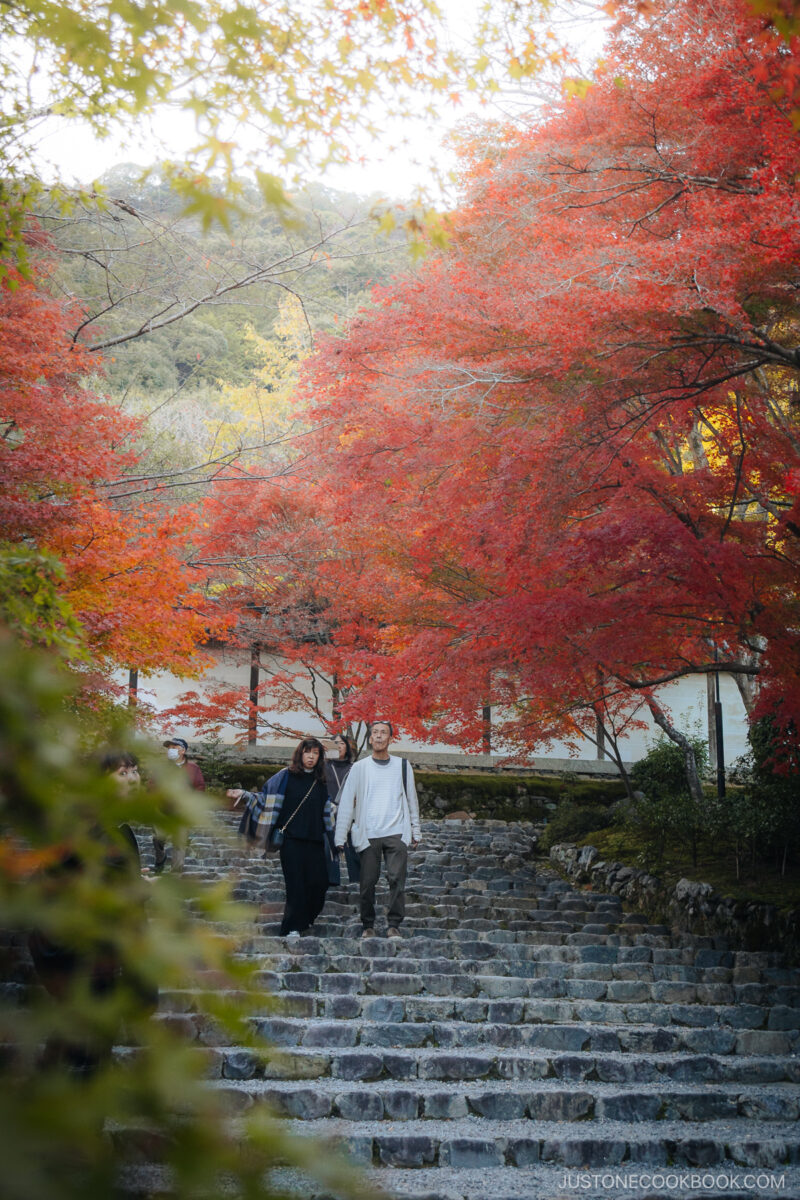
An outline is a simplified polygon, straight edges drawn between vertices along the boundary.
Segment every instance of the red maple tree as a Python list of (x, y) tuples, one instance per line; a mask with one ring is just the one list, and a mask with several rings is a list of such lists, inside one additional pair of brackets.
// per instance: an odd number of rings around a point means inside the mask
[(680, 4), (644, 17), (635, 3), (622, 5), (603, 68), (592, 88), (526, 129), (471, 146), (465, 204), (453, 215), (450, 249), (378, 294), (378, 311), (364, 314), (345, 339), (328, 341), (305, 381), (313, 421), (322, 428), (314, 481), (317, 510), (341, 552), (321, 566), (332, 623), (358, 677), (369, 680), (348, 711), (400, 710), (412, 732), (480, 745), (485, 704), (497, 706), (503, 741), (517, 749), (575, 732), (600, 707), (644, 699), (657, 721), (677, 737), (653, 690), (661, 682), (689, 672), (733, 671), (752, 712), (758, 705), (800, 722), (800, 641), (797, 609), (800, 441), (797, 414), (798, 144), (785, 87), (785, 48), (742, 0)]
[(122, 509), (106, 498), (104, 483), (125, 473), (136, 461), (134, 442), (139, 424), (91, 392), (84, 379), (99, 366), (69, 339), (70, 311), (31, 282), (11, 274), (0, 285), (0, 525), (4, 542), (32, 546), (59, 559), (65, 572), (58, 589), (81, 624), (92, 667), (101, 673), (128, 664), (144, 669), (170, 669), (187, 675), (204, 660), (199, 648), (211, 623), (196, 589), (197, 579), (186, 562), (188, 532), (198, 519), (195, 511), (169, 512), (158, 504)]

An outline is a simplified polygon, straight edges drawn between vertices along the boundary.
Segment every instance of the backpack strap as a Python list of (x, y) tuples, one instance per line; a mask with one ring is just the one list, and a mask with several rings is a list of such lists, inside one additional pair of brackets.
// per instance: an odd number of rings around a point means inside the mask
[(408, 760), (402, 757), (401, 762), (402, 781), (404, 793), (407, 801), (408, 800), (407, 787), (408, 765)]

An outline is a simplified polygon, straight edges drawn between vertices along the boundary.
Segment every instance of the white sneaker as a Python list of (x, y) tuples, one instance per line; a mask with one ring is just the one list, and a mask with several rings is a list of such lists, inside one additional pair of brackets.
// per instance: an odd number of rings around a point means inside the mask
[(296, 930), (292, 930), (286, 935), (285, 940), (288, 942), (294, 942), (300, 940), (300, 933)]

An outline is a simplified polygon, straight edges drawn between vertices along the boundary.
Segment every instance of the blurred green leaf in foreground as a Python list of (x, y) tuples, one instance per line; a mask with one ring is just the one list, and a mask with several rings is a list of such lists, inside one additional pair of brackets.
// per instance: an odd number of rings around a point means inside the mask
[[(46, 652), (20, 646), (9, 634), (0, 634), (0, 1149), (4, 1200), (106, 1200), (118, 1196), (167, 1195), (189, 1199), (230, 1195), (254, 1198), (281, 1194), (274, 1172), (282, 1163), (311, 1171), (327, 1191), (346, 1196), (368, 1195), (335, 1156), (322, 1154), (309, 1139), (294, 1139), (260, 1104), (233, 1118), (224, 1090), (207, 1082), (212, 1051), (189, 1039), (179, 1025), (152, 1016), (157, 988), (191, 990), (194, 1026), (216, 1031), (206, 1041), (248, 1046), (256, 1057), (267, 1060), (269, 1049), (256, 1043), (249, 1015), (269, 1004), (229, 930), (252, 928), (253, 913), (231, 902), (229, 884), (192, 883), (188, 876), (143, 878), (118, 829), (122, 823), (157, 825), (171, 839), (212, 820), (205, 798), (165, 782), (161, 757), (143, 763), (149, 784), (125, 795), (85, 755), (86, 723), (76, 717), (72, 683)], [(27, 951), (32, 937), (59, 948), (75, 962), (59, 989), (43, 987)], [(98, 964), (110, 965), (111, 985), (97, 987)]]

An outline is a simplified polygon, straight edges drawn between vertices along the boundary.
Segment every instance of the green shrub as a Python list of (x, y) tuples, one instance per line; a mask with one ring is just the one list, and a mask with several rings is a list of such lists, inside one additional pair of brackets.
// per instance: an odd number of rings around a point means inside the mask
[[(549, 815), (545, 802), (557, 803), (566, 799), (584, 806), (596, 805), (604, 807), (625, 795), (622, 783), (615, 780), (581, 780), (519, 775), (502, 775), (473, 772), (437, 772), (414, 770), (417, 789), (447, 801), (449, 810), (465, 808), (482, 818), (537, 822)], [(206, 778), (208, 786), (220, 790), (240, 786), (248, 790), (259, 790), (267, 779), (287, 764), (271, 762), (240, 762), (220, 752), (215, 744), (207, 742), (195, 756)], [(421, 801), (421, 815), (433, 819), (442, 818), (443, 812), (429, 799)]]
[(209, 764), (207, 757), (202, 753), (197, 753), (196, 759), (204, 774), (208, 786), (222, 790), (235, 787), (241, 787), (249, 791), (259, 791), (268, 778), (287, 765), (286, 763), (251, 762), (247, 763), (236, 762), (224, 757)]
[(584, 807), (592, 805), (599, 806), (608, 806), (624, 798), (626, 794), (625, 787), (621, 780), (581, 780), (570, 782), (564, 782), (562, 796)]
[(676, 795), (660, 794), (653, 797), (647, 796), (635, 800), (625, 808), (624, 824), (641, 837), (644, 844), (643, 865), (652, 871), (659, 867), (667, 851), (685, 849), (690, 853), (693, 865), (697, 865), (699, 851), (702, 845), (712, 845), (716, 842), (725, 823), (726, 813), (716, 795), (706, 791), (701, 802), (695, 801), (687, 791)]
[[(700, 802), (691, 796), (686, 772), (684, 752), (676, 743), (664, 740), (655, 745), (632, 769), (631, 778), (634, 785), (644, 795), (624, 805), (622, 812), (623, 823), (642, 838), (645, 848), (643, 854), (644, 865), (649, 869), (657, 869), (668, 849), (684, 847), (691, 853), (692, 861), (696, 866), (700, 844), (704, 838), (713, 840), (719, 831), (722, 815), (716, 797), (705, 794)], [(706, 743), (700, 739), (690, 738), (700, 776), (707, 770), (708, 756)]]
[[(676, 743), (663, 739), (650, 749), (645, 757), (634, 765), (631, 772), (631, 779), (634, 786), (652, 798), (677, 796), (690, 793), (686, 773), (684, 752)], [(707, 745), (703, 740), (696, 738), (689, 739), (694, 751), (699, 775), (702, 777), (708, 770), (708, 752)]]
[(609, 810), (595, 806), (580, 806), (568, 801), (560, 805), (546, 827), (539, 846), (547, 853), (553, 845), (563, 842), (574, 842), (595, 831), (606, 828), (613, 822), (613, 815)]
[(788, 864), (800, 855), (800, 803), (798, 799), (798, 739), (794, 733), (780, 730), (768, 717), (752, 725), (749, 735), (751, 752), (736, 764), (733, 774), (738, 787), (732, 788), (726, 803), (728, 817), (726, 833), (735, 859), (737, 879), (746, 860), (754, 869), (760, 861), (772, 860), (784, 875)]
[(584, 805), (596, 804), (609, 805), (625, 795), (624, 785), (618, 780), (580, 780), (573, 778), (505, 774), (501, 775), (475, 772), (434, 772), (415, 770), (417, 785), (445, 799), (452, 799), (454, 807), (466, 805), (472, 811), (481, 811), (488, 816), (494, 813), (500, 819), (503, 812), (512, 813), (511, 819), (540, 820), (546, 813), (545, 802), (558, 803), (566, 798)]
[[(233, 1122), (225, 1093), (207, 1084), (208, 1058), (177, 1025), (150, 1019), (157, 987), (191, 993), (197, 1018), (233, 1045), (247, 1046), (259, 1071), (272, 1051), (258, 1039), (253, 1018), (263, 1012), (264, 994), (256, 965), (237, 953), (236, 928), (245, 938), (253, 928), (254, 911), (231, 903), (229, 886), (204, 884), (188, 875), (167, 874), (151, 882), (141, 876), (118, 827), (125, 821), (159, 826), (173, 842), (191, 828), (212, 828), (206, 798), (184, 786), (156, 748), (146, 763), (150, 786), (124, 795), (85, 758), (86, 720), (76, 720), (76, 686), (43, 655), (21, 650), (0, 634), (0, 907), (2, 911), (0, 1014), (0, 1152), (4, 1200), (106, 1200), (124, 1195), (168, 1195), (174, 1200), (206, 1200), (210, 1196), (268, 1197), (284, 1191), (274, 1173), (287, 1163), (300, 1166), (320, 1179), (308, 1192), (367, 1197), (375, 1191), (351, 1185), (352, 1176), (309, 1138), (289, 1138), (285, 1129), (255, 1108)], [(25, 947), (58, 948), (66, 965), (39, 987)], [(124, 1185), (120, 1173), (144, 1161), (164, 1173)], [(122, 724), (93, 733), (118, 746), (130, 745), (130, 729)], [(40, 985), (53, 969), (39, 953)], [(114, 1056), (113, 1045), (135, 1046), (135, 1053)]]
[(415, 779), (418, 787), (429, 789), (445, 799), (463, 800), (462, 793), (467, 792), (498, 803), (507, 798), (516, 799), (520, 794), (520, 786), (526, 791), (541, 793), (538, 784), (542, 781), (536, 780), (537, 787), (531, 786), (534, 781), (518, 776), (503, 776), (473, 772), (433, 772), (415, 769)]

